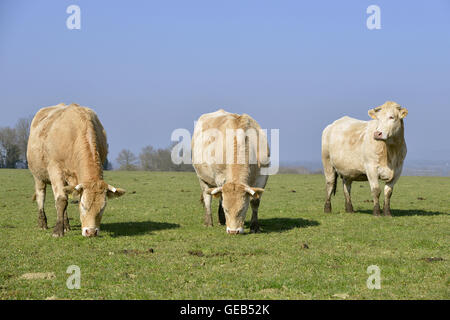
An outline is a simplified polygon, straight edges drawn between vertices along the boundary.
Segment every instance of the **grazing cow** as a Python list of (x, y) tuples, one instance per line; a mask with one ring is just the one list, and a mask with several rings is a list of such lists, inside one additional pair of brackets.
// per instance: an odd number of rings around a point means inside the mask
[[(261, 196), (269, 176), (261, 174), (261, 169), (269, 167), (269, 150), (266, 136), (256, 121), (247, 114), (240, 115), (229, 113), (221, 109), (215, 112), (202, 115), (196, 123), (192, 140), (192, 155), (193, 165), (197, 174), (202, 190), (202, 199), (205, 209), (205, 226), (212, 226), (211, 205), (212, 196), (220, 197), (219, 208), (219, 224), (226, 224), (226, 230), (228, 234), (239, 234), (244, 232), (244, 222), (249, 203), (252, 209), (252, 215), (250, 228), (251, 232), (259, 232), (258, 217), (258, 210)], [(210, 155), (213, 159), (208, 159)]]
[(375, 120), (363, 121), (347, 117), (340, 118), (325, 128), (322, 135), (322, 159), (326, 181), (326, 200), (324, 208), (324, 212), (331, 212), (331, 194), (336, 192), (337, 175), (341, 176), (343, 180), (345, 200), (345, 207), (347, 212), (353, 212), (353, 208), (350, 194), (352, 181), (369, 181), (374, 203), (373, 214), (379, 217), (380, 211), (379, 198), (380, 194), (379, 179), (385, 181), (384, 194), (385, 198), (384, 205), (384, 216), (391, 216), (390, 205), (390, 198), (392, 194), (394, 185), (400, 176), (407, 151), (404, 135), (404, 125), (403, 120), (409, 112), (393, 101), (388, 101), (382, 105), (368, 111), (369, 116)]
[(117, 189), (103, 181), (102, 165), (106, 158), (108, 146), (104, 129), (97, 116), (91, 109), (74, 104), (69, 105), (59, 104), (60, 105), (43, 108), (38, 111), (31, 124), (27, 153), (28, 164), (35, 181), (35, 198), (39, 209), (38, 226), (43, 229), (47, 229), (47, 220), (44, 210), (44, 206), (47, 184), (51, 184), (54, 196), (57, 215), (57, 221), (53, 231), (53, 236), (60, 237), (70, 229), (67, 211), (67, 199), (69, 193), (80, 198), (79, 205), (82, 235), (88, 237), (95, 236), (99, 233), (100, 223), (106, 204), (106, 198), (122, 196), (126, 191)]

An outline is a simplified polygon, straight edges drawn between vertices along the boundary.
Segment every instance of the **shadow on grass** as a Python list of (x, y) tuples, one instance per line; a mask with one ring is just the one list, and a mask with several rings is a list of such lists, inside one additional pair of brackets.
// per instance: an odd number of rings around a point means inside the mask
[(161, 222), (144, 221), (142, 222), (130, 222), (110, 223), (102, 224), (101, 227), (102, 230), (112, 233), (112, 237), (128, 236), (144, 234), (149, 234), (153, 231), (178, 228), (181, 227), (177, 224)]
[[(413, 209), (408, 210), (398, 209), (391, 209), (391, 213), (393, 217), (402, 216), (425, 216), (444, 215), (448, 215), (448, 213), (433, 211), (429, 211)], [(357, 210), (354, 212), (358, 213), (373, 214), (373, 210)], [(381, 216), (383, 216), (383, 212), (381, 209)]]
[[(321, 224), (314, 220), (310, 220), (299, 218), (269, 218), (267, 219), (258, 219), (258, 221), (263, 233), (282, 232), (290, 230), (296, 228), (303, 228), (313, 226), (317, 226)], [(246, 226), (249, 227), (250, 223), (246, 221)]]

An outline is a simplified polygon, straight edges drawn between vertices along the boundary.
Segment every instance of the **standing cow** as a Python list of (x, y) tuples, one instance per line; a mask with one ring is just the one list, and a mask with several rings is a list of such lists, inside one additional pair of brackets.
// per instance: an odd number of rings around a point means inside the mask
[(262, 174), (262, 168), (269, 167), (269, 150), (266, 136), (256, 121), (247, 114), (240, 115), (229, 113), (221, 109), (215, 112), (202, 115), (196, 123), (192, 140), (192, 155), (193, 165), (197, 174), (202, 190), (202, 199), (205, 209), (205, 226), (212, 226), (211, 205), (212, 196), (220, 197), (219, 210), (219, 224), (226, 224), (226, 230), (228, 234), (239, 234), (244, 232), (244, 223), (247, 210), (250, 202), (252, 210), (252, 215), (250, 228), (251, 232), (259, 232), (258, 217), (258, 210), (261, 196), (269, 176)]
[(363, 121), (348, 117), (344, 117), (335, 121), (324, 129), (322, 136), (322, 159), (326, 181), (326, 200), (323, 212), (331, 212), (331, 194), (336, 192), (337, 175), (341, 176), (343, 180), (345, 200), (345, 207), (347, 212), (353, 212), (353, 208), (350, 194), (352, 181), (369, 181), (374, 203), (373, 214), (378, 217), (380, 213), (379, 197), (380, 193), (379, 179), (386, 182), (384, 189), (384, 216), (391, 216), (390, 201), (394, 185), (400, 176), (407, 151), (404, 135), (404, 125), (403, 120), (409, 112), (393, 101), (388, 101), (382, 105), (368, 111), (369, 116), (375, 120)]
[(67, 211), (67, 198), (70, 193), (80, 197), (79, 205), (82, 235), (87, 237), (96, 236), (99, 232), (101, 218), (106, 206), (106, 198), (119, 197), (126, 192), (121, 189), (117, 189), (103, 181), (103, 172), (102, 167), (107, 155), (107, 143), (105, 131), (96, 114), (90, 109), (74, 104), (69, 105), (59, 104), (59, 105), (40, 109), (35, 116), (31, 124), (27, 153), (28, 164), (35, 181), (35, 198), (39, 209), (38, 226), (43, 229), (47, 229), (47, 220), (44, 210), (44, 206), (47, 183), (52, 185), (57, 215), (57, 221), (53, 231), (53, 236), (60, 237), (70, 229)]

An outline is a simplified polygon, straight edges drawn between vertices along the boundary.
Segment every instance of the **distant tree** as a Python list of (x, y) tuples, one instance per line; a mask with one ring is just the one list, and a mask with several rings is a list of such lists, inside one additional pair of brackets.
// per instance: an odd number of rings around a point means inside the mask
[(140, 162), (140, 166), (142, 170), (150, 171), (151, 170), (155, 170), (155, 157), (156, 153), (152, 146), (147, 146), (142, 149), (142, 150), (139, 156)]
[(140, 160), (140, 166), (142, 170), (157, 171), (194, 171), (193, 167), (189, 164), (182, 164), (178, 165), (174, 164), (171, 157), (171, 153), (172, 147), (164, 148), (166, 149), (161, 148), (156, 151), (152, 146), (148, 146), (143, 148), (139, 156)]
[(17, 139), (16, 130), (8, 127), (0, 128), (0, 153), (2, 154), (1, 158), (2, 162), (0, 165), (2, 167), (11, 168), (15, 168), (16, 162), (20, 160), (20, 150)]
[(30, 128), (33, 116), (29, 116), (31, 117), (24, 118), (20, 118), (17, 122), (15, 127), (16, 141), (17, 145), (19, 149), (20, 159), (25, 165), (27, 167), (28, 167), (27, 158), (27, 150), (28, 140), (30, 132)]
[(119, 164), (119, 170), (136, 170), (137, 168), (137, 159), (135, 155), (129, 150), (127, 149), (123, 149), (119, 154), (116, 160)]
[(106, 158), (104, 163), (103, 166), (103, 170), (108, 171), (108, 170), (112, 170), (113, 168), (111, 162), (109, 162), (108, 158)]

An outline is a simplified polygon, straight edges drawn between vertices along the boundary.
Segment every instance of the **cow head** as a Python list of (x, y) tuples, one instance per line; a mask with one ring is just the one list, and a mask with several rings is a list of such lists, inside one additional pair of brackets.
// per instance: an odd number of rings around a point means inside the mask
[(116, 188), (101, 180), (95, 182), (83, 183), (76, 186), (69, 186), (65, 188), (66, 194), (72, 194), (80, 197), (79, 205), (82, 234), (83, 236), (88, 237), (97, 236), (99, 233), (101, 219), (106, 206), (106, 198), (121, 197), (125, 192), (125, 190)]
[(226, 183), (221, 187), (207, 189), (207, 193), (217, 197), (222, 196), (222, 204), (225, 214), (227, 230), (227, 234), (242, 234), (244, 231), (244, 222), (249, 204), (250, 198), (258, 199), (265, 190), (261, 188), (253, 188), (243, 184), (231, 182), (230, 183)]
[(389, 101), (381, 106), (375, 108), (368, 111), (369, 116), (377, 121), (377, 126), (373, 136), (375, 140), (379, 140), (386, 141), (392, 137), (397, 135), (401, 130), (403, 125), (403, 121), (402, 119), (406, 117), (408, 113), (407, 109), (402, 107), (396, 103), (391, 101)]

